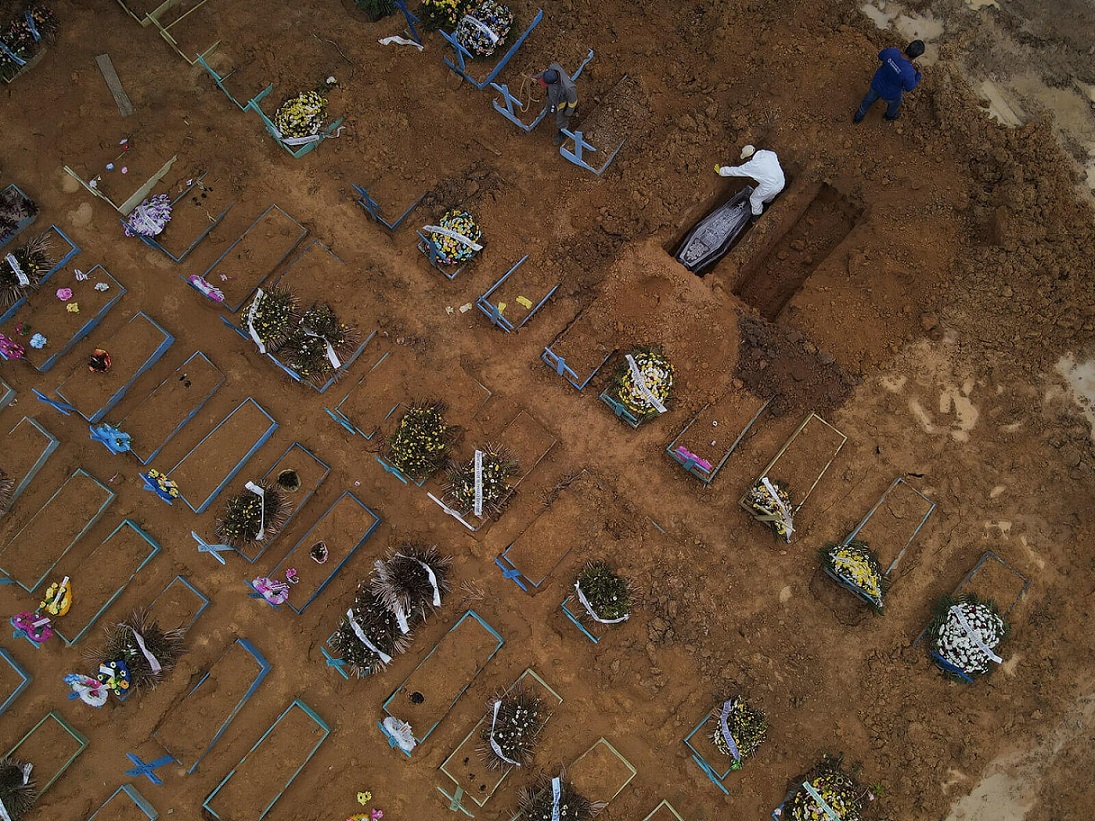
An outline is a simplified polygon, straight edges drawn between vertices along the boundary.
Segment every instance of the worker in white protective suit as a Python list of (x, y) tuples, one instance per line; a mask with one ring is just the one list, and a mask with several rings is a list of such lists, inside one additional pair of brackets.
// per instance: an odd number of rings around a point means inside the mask
[(751, 145), (746, 145), (742, 150), (740, 158), (748, 162), (738, 166), (715, 166), (716, 173), (723, 177), (733, 176), (753, 178), (757, 183), (750, 197), (752, 221), (756, 221), (763, 212), (766, 204), (771, 202), (785, 187), (786, 181), (776, 153), (769, 150), (757, 150)]

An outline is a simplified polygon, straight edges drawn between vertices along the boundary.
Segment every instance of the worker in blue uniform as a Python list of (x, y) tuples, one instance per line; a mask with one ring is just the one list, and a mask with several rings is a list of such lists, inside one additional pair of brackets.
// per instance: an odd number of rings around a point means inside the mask
[(875, 73), (868, 91), (853, 117), (853, 122), (858, 124), (864, 119), (870, 107), (879, 99), (885, 100), (888, 106), (884, 118), (887, 122), (899, 119), (903, 94), (916, 88), (921, 79), (921, 73), (912, 62), (924, 54), (925, 44), (920, 40), (914, 40), (908, 45), (903, 53), (895, 47), (886, 48), (879, 53), (878, 58), (882, 64)]

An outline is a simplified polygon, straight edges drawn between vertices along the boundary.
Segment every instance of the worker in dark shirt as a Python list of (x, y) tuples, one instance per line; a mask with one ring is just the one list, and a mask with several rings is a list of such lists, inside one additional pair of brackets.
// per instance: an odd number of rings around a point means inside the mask
[(887, 48), (879, 53), (878, 58), (882, 64), (875, 73), (868, 91), (853, 117), (853, 122), (858, 124), (864, 119), (869, 109), (877, 100), (882, 99), (887, 102), (887, 108), (884, 118), (887, 122), (899, 119), (903, 94), (916, 88), (921, 79), (921, 73), (912, 62), (921, 56), (925, 50), (925, 44), (920, 40), (914, 40), (906, 48), (903, 55), (899, 49), (893, 47)]
[(562, 129), (569, 129), (569, 120), (576, 110), (578, 98), (575, 83), (562, 67), (557, 63), (553, 63), (546, 69), (534, 77), (546, 90), (547, 96), (546, 105), (549, 112), (554, 114), (557, 132), (553, 140), (554, 145), (561, 145), (565, 138)]

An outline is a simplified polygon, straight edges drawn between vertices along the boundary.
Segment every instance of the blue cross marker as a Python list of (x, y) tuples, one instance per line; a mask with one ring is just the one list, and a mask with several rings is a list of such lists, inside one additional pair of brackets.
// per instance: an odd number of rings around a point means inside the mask
[(58, 401), (52, 400), (36, 389), (32, 389), (39, 400), (49, 405), (61, 413), (66, 416), (71, 415), (76, 409), (71, 405)]
[(519, 570), (514, 567), (507, 568), (500, 558), (496, 556), (495, 561), (496, 565), (501, 569), (504, 578), (512, 580), (523, 590), (527, 592), (527, 588), (520, 578), (522, 574)]
[(232, 550), (231, 546), (224, 544), (213, 544), (205, 542), (195, 531), (191, 531), (191, 536), (198, 542), (198, 553), (207, 553), (217, 560), (220, 564), (225, 565), (226, 561), (219, 553)]
[(125, 775), (132, 777), (146, 776), (155, 785), (163, 785), (162, 779), (155, 774), (154, 770), (176, 761), (172, 756), (166, 755), (149, 762), (142, 761), (139, 756), (131, 753), (126, 753), (127, 758), (136, 766), (132, 769), (125, 771)]

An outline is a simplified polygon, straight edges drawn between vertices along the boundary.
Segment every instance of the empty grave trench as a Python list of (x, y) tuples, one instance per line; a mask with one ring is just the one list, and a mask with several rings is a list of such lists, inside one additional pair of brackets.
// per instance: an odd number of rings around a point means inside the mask
[[(822, 183), (799, 217), (763, 252), (743, 268), (734, 292), (742, 301), (754, 307), (769, 321), (776, 321), (787, 304), (803, 286), (809, 277), (863, 219), (863, 207), (859, 201), (843, 194), (827, 183)], [(778, 209), (779, 199), (773, 205)], [(778, 216), (775, 210), (770, 216)]]

